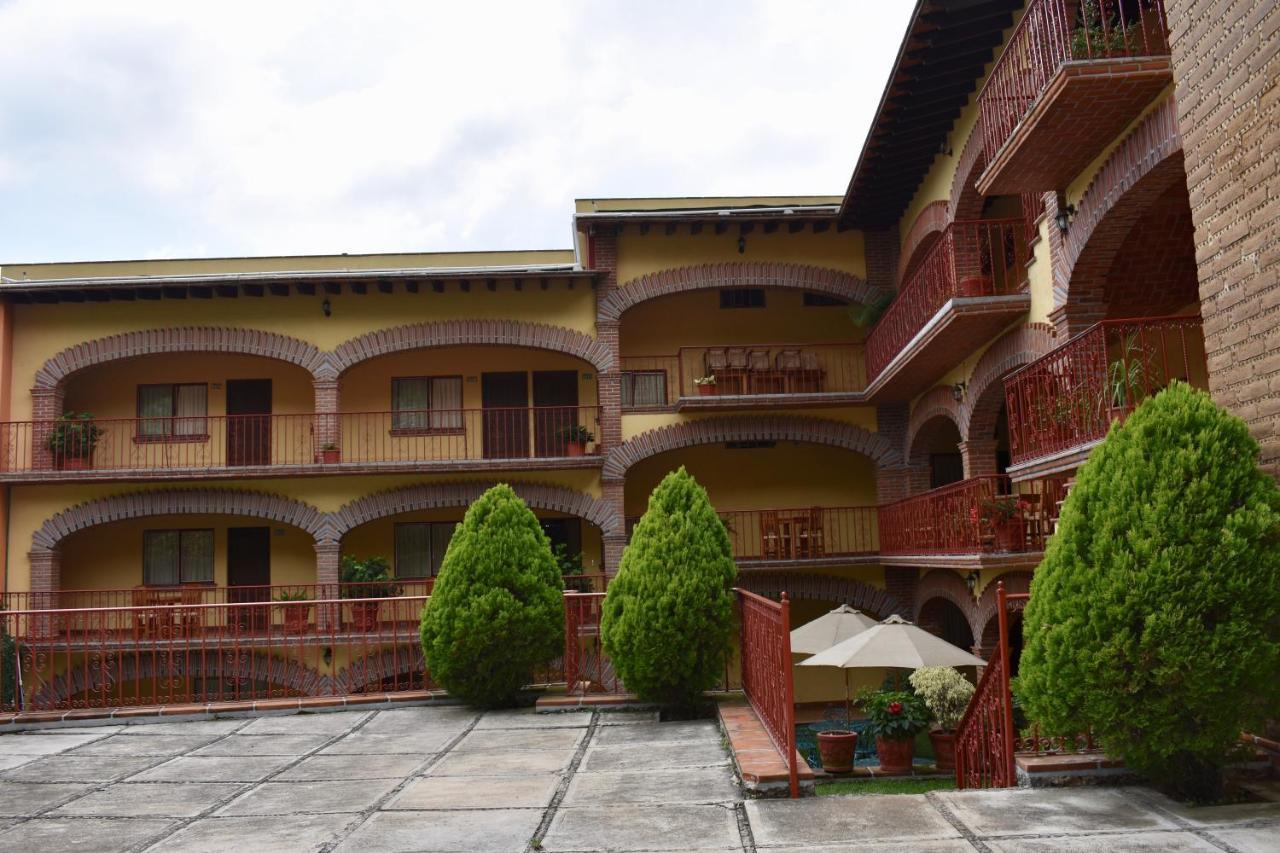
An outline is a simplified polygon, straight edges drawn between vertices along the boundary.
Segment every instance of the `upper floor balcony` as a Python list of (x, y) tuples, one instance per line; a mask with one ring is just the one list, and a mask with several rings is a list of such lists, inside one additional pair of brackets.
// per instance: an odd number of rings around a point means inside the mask
[(871, 378), (867, 394), (878, 401), (906, 401), (928, 388), (977, 347), (1030, 308), (1026, 271), (1028, 252), (1024, 219), (1004, 219), (957, 221), (948, 225), (924, 256), (907, 273), (896, 297), (871, 331), (866, 342), (867, 373)]
[(976, 185), (983, 196), (1064, 189), (1171, 81), (1168, 31), (1164, 0), (1031, 0), (979, 95), (981, 130), (987, 167)]
[(1112, 422), (1123, 418), (1143, 400), (1178, 379), (1204, 389), (1209, 385), (1200, 317), (1191, 316), (1102, 321), (1005, 378), (1012, 472), (1019, 477), (1074, 468), (1087, 457), (1089, 450), (1105, 436)]

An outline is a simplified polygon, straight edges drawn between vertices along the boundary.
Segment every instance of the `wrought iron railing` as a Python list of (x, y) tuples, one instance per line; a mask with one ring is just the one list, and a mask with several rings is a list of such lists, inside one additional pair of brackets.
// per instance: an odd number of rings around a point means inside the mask
[(990, 475), (967, 479), (879, 507), (880, 552), (887, 555), (924, 554), (1010, 553), (1035, 552), (1043, 549), (1057, 515), (1057, 505), (1063, 496), (1064, 481), (1060, 478), (1047, 478), (1013, 484), (1006, 475)]
[(584, 593), (565, 593), (565, 635), (564, 668), (566, 688), (570, 694), (584, 695), (594, 693), (617, 694), (624, 693), (625, 689), (603, 647), (600, 629), (604, 592), (588, 592)]
[(737, 594), (740, 611), (740, 638), (742, 687), (746, 697), (760, 719), (779, 753), (788, 766), (791, 798), (798, 797), (798, 765), (796, 749), (795, 704), (790, 637), (790, 605), (784, 592), (781, 602), (775, 602), (739, 588)]
[(1008, 419), (1011, 461), (1016, 465), (1078, 448), (1103, 438), (1113, 421), (1124, 418), (1141, 401), (1179, 379), (1201, 388), (1207, 387), (1207, 372), (1200, 318), (1183, 316), (1102, 321), (1004, 379)]
[(980, 118), (986, 162), (991, 163), (1064, 64), (1074, 62), (1166, 56), (1170, 53), (1164, 0), (1031, 0), (979, 95)]
[(875, 506), (816, 507), (726, 511), (718, 513), (729, 531), (733, 556), (740, 562), (815, 559), (876, 554), (878, 547), (877, 512)]
[(955, 221), (948, 226), (900, 288), (897, 295), (871, 331), (866, 342), (867, 373), (872, 377), (878, 376), (952, 298), (1001, 296), (1024, 292), (1027, 287), (1026, 267), (1027, 251), (1026, 223), (1024, 219)]

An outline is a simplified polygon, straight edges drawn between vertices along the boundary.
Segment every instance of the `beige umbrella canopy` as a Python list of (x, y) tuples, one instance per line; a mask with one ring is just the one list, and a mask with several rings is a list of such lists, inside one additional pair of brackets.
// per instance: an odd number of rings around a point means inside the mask
[(800, 666), (827, 666), (843, 668), (869, 668), (876, 667), (912, 669), (928, 666), (986, 666), (986, 661), (952, 644), (893, 614), (882, 622), (800, 662)]
[(824, 651), (849, 638), (879, 624), (876, 620), (846, 605), (843, 605), (790, 632), (792, 654), (814, 654)]

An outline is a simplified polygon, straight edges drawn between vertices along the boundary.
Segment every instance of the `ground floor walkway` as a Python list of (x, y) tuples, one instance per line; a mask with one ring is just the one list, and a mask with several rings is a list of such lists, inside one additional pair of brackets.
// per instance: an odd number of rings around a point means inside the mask
[(666, 851), (839, 850), (947, 853), (954, 851), (1274, 851), (1280, 834), (1280, 804), (1188, 811), (1142, 788), (942, 793), (909, 796), (839, 797), (742, 802), (720, 734), (712, 722), (657, 723), (651, 715), (624, 713), (535, 714), (525, 711), (480, 713), (438, 706), (270, 717), (59, 729), (0, 735), (0, 850), (74, 851), (530, 851)]

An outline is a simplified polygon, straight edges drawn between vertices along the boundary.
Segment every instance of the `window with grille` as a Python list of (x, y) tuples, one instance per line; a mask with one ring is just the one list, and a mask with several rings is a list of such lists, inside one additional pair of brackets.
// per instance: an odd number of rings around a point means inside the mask
[(161, 440), (168, 439), (202, 439), (207, 437), (208, 385), (204, 383), (188, 383), (184, 384), (150, 384), (138, 386), (137, 396), (138, 438), (143, 439)]
[(665, 371), (624, 371), (622, 377), (621, 404), (623, 408), (661, 407), (667, 405), (667, 375)]
[(395, 525), (395, 576), (399, 578), (423, 578), (436, 576), (457, 523), (449, 520), (448, 522), (415, 522), (399, 523)]
[(463, 430), (462, 395), (462, 376), (396, 378), (392, 380), (392, 428), (397, 431), (418, 432), (455, 432)]
[(183, 583), (213, 582), (213, 532), (210, 528), (189, 530), (155, 530), (143, 531), (143, 575), (145, 585), (171, 586)]

